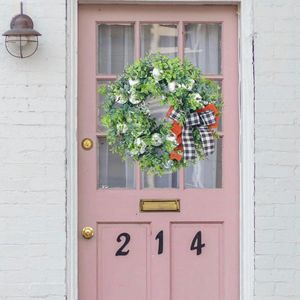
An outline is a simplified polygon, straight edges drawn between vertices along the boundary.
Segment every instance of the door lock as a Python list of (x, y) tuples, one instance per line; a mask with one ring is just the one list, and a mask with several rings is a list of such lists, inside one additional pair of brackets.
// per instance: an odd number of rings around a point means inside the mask
[(86, 239), (91, 239), (94, 235), (94, 229), (92, 227), (86, 226), (88, 227), (84, 227), (81, 232), (82, 236)]

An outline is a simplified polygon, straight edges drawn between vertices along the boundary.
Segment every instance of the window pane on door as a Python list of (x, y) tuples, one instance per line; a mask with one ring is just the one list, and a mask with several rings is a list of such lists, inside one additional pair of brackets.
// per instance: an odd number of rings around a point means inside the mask
[(199, 162), (185, 169), (185, 188), (222, 188), (222, 139), (219, 139), (216, 143), (216, 149), (215, 153), (211, 155), (206, 159)]
[(123, 161), (118, 155), (111, 152), (105, 137), (99, 137), (98, 140), (98, 188), (135, 188), (135, 166), (133, 162), (129, 159)]
[(105, 74), (118, 74), (122, 72), (125, 66), (133, 63), (134, 59), (134, 29), (133, 25), (127, 24), (121, 25), (111, 24), (101, 24), (98, 28), (98, 73)]
[(173, 24), (141, 24), (141, 53), (142, 57), (149, 53), (155, 53), (159, 52), (172, 58), (176, 57), (178, 54), (178, 44), (177, 46), (178, 37), (177, 39), (178, 34), (177, 25)]
[(194, 65), (201, 68), (203, 74), (221, 74), (221, 24), (216, 24), (211, 23), (207, 24), (185, 24), (185, 57), (191, 60)]
[(142, 188), (178, 188), (178, 173), (164, 174), (166, 175), (160, 176), (154, 175), (150, 175), (143, 171), (142, 176)]

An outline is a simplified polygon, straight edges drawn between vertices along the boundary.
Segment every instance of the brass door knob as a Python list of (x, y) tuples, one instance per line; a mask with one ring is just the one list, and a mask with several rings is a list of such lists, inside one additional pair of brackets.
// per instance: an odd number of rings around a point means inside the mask
[(82, 236), (86, 239), (91, 239), (94, 235), (94, 229), (92, 227), (86, 226), (88, 227), (84, 227), (81, 232)]
[(89, 138), (85, 138), (83, 139), (81, 144), (83, 149), (85, 150), (89, 150), (93, 148), (93, 141)]

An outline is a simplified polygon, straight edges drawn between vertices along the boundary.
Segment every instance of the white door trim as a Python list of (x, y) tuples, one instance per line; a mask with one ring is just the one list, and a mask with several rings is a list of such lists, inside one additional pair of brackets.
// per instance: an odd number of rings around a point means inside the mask
[[(239, 39), (240, 43), (239, 68), (240, 112), (240, 222), (240, 300), (253, 300), (254, 294), (254, 90), (252, 41), (253, 37), (253, 10), (252, 1), (248, 0), (233, 1), (227, 0), (207, 0), (177, 1), (172, 0), (172, 3), (189, 4), (239, 4)], [(67, 0), (67, 6), (67, 121), (67, 209), (67, 264), (66, 271), (67, 299), (72, 300), (78, 300), (78, 234), (77, 223), (78, 213), (77, 198), (78, 194), (77, 169), (77, 77), (78, 30), (78, 5), (76, 0)], [(169, 0), (162, 1), (142, 0), (135, 1), (121, 0), (112, 0), (116, 3), (134, 3), (138, 4), (147, 3), (170, 3)], [(101, 3), (101, 0), (80, 0), (81, 3)], [(103, 0), (102, 3), (107, 3), (107, 0)]]
[(77, 78), (78, 44), (78, 7), (77, 0), (66, 0), (67, 18), (67, 25), (66, 29), (67, 39), (67, 76), (66, 101), (67, 105), (66, 110), (66, 138), (67, 136), (66, 145), (67, 149), (66, 154), (66, 164), (67, 186), (66, 191), (67, 205), (66, 209), (67, 213), (66, 227), (67, 233), (66, 258), (66, 294), (68, 300), (78, 300), (78, 181), (77, 158), (77, 86), (78, 82)]
[(254, 279), (255, 281), (254, 270), (254, 213), (254, 96), (254, 89), (253, 42), (253, 1), (247, 0), (242, 0), (239, 6), (240, 11), (239, 22), (239, 80), (240, 102), (240, 300), (254, 300)]

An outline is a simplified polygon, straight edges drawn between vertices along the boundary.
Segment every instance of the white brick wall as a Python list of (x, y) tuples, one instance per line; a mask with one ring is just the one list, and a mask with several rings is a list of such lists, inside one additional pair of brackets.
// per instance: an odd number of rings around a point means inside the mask
[(300, 38), (300, 0), (254, 0), (254, 19), (256, 36), (255, 43), (256, 106), (256, 155), (256, 180), (255, 184), (256, 194), (256, 223), (255, 238), (256, 242), (255, 281), (255, 300), (300, 300), (300, 171)]
[[(65, 90), (66, 80), (65, 25), (65, 0), (24, 0), (24, 12), (30, 15), (33, 19), (36, 29), (42, 33), (39, 50), (32, 58), (22, 60), (11, 57), (5, 50), (4, 39), (0, 36), (0, 299), (11, 300), (39, 299), (54, 300), (65, 299), (65, 161)], [(0, 0), (0, 32), (2, 33), (9, 28), (9, 23), (12, 17), (19, 12), (19, 0)]]

